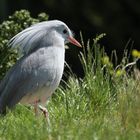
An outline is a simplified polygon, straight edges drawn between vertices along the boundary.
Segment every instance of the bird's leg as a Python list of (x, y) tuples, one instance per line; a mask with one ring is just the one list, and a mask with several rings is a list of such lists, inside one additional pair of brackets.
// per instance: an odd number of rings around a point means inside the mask
[(34, 103), (34, 111), (36, 116), (38, 116), (38, 104), (39, 100), (36, 100)]
[(39, 108), (43, 113), (45, 118), (48, 118), (48, 112), (46, 108), (40, 105), (39, 104)]

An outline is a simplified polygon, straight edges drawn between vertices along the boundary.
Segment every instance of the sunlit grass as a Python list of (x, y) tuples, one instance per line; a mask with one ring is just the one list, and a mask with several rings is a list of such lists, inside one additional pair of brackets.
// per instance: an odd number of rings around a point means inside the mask
[[(132, 72), (128, 75), (127, 71), (125, 71), (126, 66), (131, 66), (135, 63), (130, 63), (126, 61), (115, 67), (112, 63), (110, 58), (106, 54), (104, 50), (100, 46), (98, 43), (98, 39), (95, 39), (93, 46), (87, 45), (84, 49), (83, 53), (80, 54), (80, 59), (85, 73), (85, 77), (83, 79), (79, 79), (73, 75), (70, 76), (65, 86), (63, 87), (60, 86), (52, 97), (47, 104), (47, 106), (49, 113), (49, 121), (44, 119), (43, 115), (35, 117), (32, 109), (29, 109), (22, 105), (17, 105), (15, 109), (11, 111), (10, 110), (6, 116), (1, 116), (0, 121), (0, 140), (20, 140), (48, 140), (67, 140), (65, 139), (74, 140), (107, 140), (105, 139), (112, 140), (123, 140), (140, 140), (140, 82), (139, 71), (135, 72)], [(88, 50), (86, 55), (85, 50)]]

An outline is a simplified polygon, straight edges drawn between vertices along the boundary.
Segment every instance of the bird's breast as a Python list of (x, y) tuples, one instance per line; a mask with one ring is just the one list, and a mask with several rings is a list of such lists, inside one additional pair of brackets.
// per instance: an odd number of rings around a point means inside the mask
[(33, 75), (33, 81), (32, 85), (37, 87), (35, 89), (34, 91), (33, 91), (22, 99), (22, 102), (26, 102), (31, 103), (37, 98), (40, 100), (44, 100), (43, 103), (48, 97), (52, 96), (51, 95), (55, 90), (58, 86), (62, 77), (64, 66), (64, 49), (55, 47), (54, 48), (50, 47), (51, 48), (42, 48), (37, 51), (39, 52), (37, 52), (31, 56), (30, 60), (25, 60), (29, 62), (26, 62), (27, 66), (28, 64), (31, 66), (28, 66), (28, 71), (31, 71)]

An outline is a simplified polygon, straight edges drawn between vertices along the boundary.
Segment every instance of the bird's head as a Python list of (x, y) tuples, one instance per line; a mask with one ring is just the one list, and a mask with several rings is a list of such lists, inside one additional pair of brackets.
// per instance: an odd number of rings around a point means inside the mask
[(60, 40), (62, 39), (64, 42), (64, 44), (71, 43), (79, 47), (81, 47), (81, 45), (75, 38), (74, 40), (73, 34), (71, 30), (69, 28), (64, 22), (57, 20), (51, 20), (53, 21), (49, 21), (48, 25), (48, 29), (45, 30), (49, 30), (50, 35), (54, 38), (51, 38), (57, 40), (57, 37), (59, 41)]
[(69, 42), (79, 47), (81, 47), (81, 45), (76, 39), (75, 40), (71, 31), (65, 23), (61, 21), (57, 20), (52, 20), (50, 21), (46, 21), (35, 24), (28, 28), (22, 31), (16, 35), (10, 40), (9, 45), (13, 47), (18, 47), (21, 54), (27, 54), (33, 50), (39, 47), (50, 46), (64, 46), (64, 44), (69, 43)]

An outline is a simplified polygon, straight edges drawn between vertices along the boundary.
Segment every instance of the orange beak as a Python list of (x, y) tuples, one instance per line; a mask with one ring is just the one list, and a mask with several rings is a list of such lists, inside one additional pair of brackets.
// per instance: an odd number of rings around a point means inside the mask
[(82, 47), (80, 43), (75, 39), (74, 38), (69, 36), (68, 38), (69, 42), (79, 47)]

